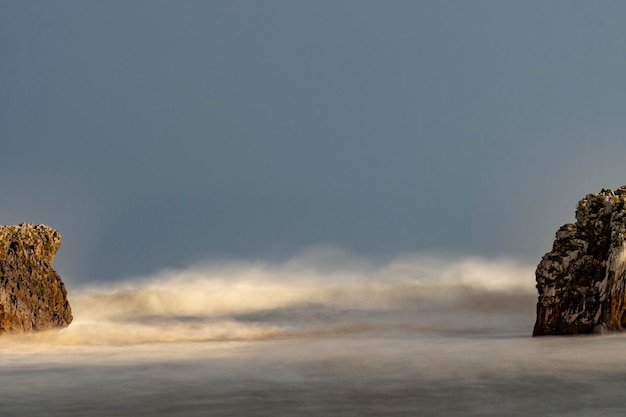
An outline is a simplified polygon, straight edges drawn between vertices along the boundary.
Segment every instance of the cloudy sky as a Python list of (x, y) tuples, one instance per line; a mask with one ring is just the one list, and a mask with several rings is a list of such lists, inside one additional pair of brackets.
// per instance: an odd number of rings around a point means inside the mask
[(0, 223), (41, 222), (59, 229), (64, 240), (55, 264), (61, 275), (75, 281), (116, 280), (209, 259), (280, 259), (318, 245), (333, 245), (364, 257), (385, 257), (432, 251), (518, 259), (534, 263), (548, 250), (557, 227), (572, 219), (576, 202), (587, 193), (626, 184), (626, 43), (626, 2), (548, 1), (272, 1), (16, 1), (0, 0)]

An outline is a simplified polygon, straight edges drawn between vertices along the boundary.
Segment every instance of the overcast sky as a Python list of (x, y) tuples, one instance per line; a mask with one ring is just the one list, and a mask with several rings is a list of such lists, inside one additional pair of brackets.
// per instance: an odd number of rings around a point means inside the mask
[(274, 1), (110, 1), (0, 1), (0, 223), (41, 222), (60, 230), (64, 241), (55, 264), (61, 275), (76, 281), (115, 280), (208, 259), (278, 259), (319, 244), (335, 245), (365, 257), (387, 257), (424, 251), (511, 257), (534, 263), (549, 249), (557, 227), (572, 219), (576, 202), (587, 193), (626, 184), (626, 2), (618, 1)]

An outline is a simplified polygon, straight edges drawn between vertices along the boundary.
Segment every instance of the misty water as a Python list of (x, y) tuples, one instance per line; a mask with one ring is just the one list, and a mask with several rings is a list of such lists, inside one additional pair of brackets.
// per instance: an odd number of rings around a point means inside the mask
[(453, 260), (435, 256), (412, 256), (379, 263), (328, 254), (301, 257), (285, 263), (239, 262), (205, 264), (133, 279), (109, 286), (69, 288), (75, 320), (66, 330), (0, 338), (0, 408), (2, 416), (321, 416), (405, 415), (410, 416), (618, 416), (626, 405), (626, 335), (531, 338), (536, 298), (533, 267), (509, 261), (466, 258)]

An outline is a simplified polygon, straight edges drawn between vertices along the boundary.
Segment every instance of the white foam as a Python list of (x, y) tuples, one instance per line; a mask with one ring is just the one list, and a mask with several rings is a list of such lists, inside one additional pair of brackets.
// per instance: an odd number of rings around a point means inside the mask
[[(66, 330), (10, 338), (11, 344), (46, 343), (61, 345), (125, 344), (211, 340), (244, 340), (337, 331), (357, 331), (361, 329), (410, 328), (415, 329), (471, 329), (489, 322), (492, 328), (502, 315), (521, 314), (531, 324), (535, 296), (533, 268), (510, 260), (490, 260), (473, 257), (454, 259), (438, 256), (417, 255), (397, 258), (385, 263), (378, 263), (327, 250), (323, 256), (307, 254), (282, 263), (256, 262), (231, 262), (198, 264), (182, 270), (164, 270), (152, 276), (139, 277), (114, 285), (86, 287), (69, 292), (75, 320)], [(0, 344), (6, 346), (9, 342), (3, 339)]]

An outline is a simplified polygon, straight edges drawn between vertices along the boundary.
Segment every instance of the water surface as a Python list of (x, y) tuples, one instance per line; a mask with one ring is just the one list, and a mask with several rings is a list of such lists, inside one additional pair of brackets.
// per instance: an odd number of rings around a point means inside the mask
[(532, 279), (532, 268), (506, 261), (489, 261), (467, 258), (452, 262), (441, 259), (413, 257), (378, 265), (354, 260), (328, 264), (302, 259), (279, 265), (247, 263), (196, 266), (184, 271), (170, 271), (108, 287), (79, 288), (69, 294), (76, 322), (62, 331), (7, 337), (0, 339), (0, 405), (3, 416), (225, 416), (362, 415), (451, 416), (621, 416), (626, 405), (626, 339), (625, 335), (531, 338), (536, 297)]

